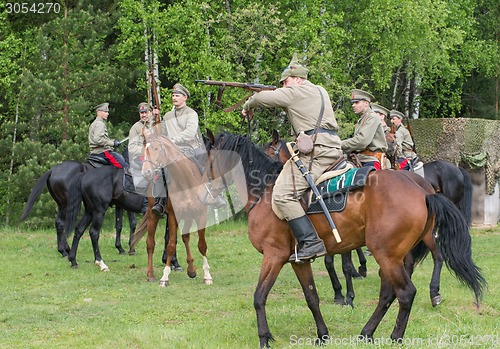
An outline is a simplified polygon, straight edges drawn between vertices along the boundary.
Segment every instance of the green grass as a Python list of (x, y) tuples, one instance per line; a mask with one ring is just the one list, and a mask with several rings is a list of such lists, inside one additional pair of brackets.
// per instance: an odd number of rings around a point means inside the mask
[[(160, 288), (157, 283), (147, 283), (146, 278), (147, 258), (144, 239), (138, 244), (136, 256), (119, 255), (114, 247), (114, 232), (108, 228), (104, 229), (100, 243), (103, 257), (111, 272), (103, 273), (94, 265), (90, 240), (87, 233), (82, 239), (78, 255), (79, 269), (71, 269), (68, 261), (60, 257), (56, 249), (55, 230), (28, 231), (4, 228), (0, 230), (0, 348), (258, 348), (258, 339), (253, 297), (262, 258), (249, 242), (244, 224), (231, 223), (210, 228), (207, 237), (209, 249), (208, 254), (214, 285), (208, 287), (202, 283), (201, 258), (196, 248), (197, 236), (193, 234), (191, 243), (198, 269), (198, 277), (190, 280), (184, 272), (171, 274), (169, 288)], [(500, 236), (497, 230), (473, 230), (473, 257), (490, 283), (479, 313), (474, 309), (472, 292), (460, 285), (447, 269), (443, 268), (441, 292), (445, 301), (435, 309), (430, 304), (428, 287), (432, 265), (430, 257), (416, 269), (413, 279), (418, 289), (406, 334), (407, 343), (402, 345), (391, 344), (371, 345), (353, 343), (340, 346), (347, 348), (468, 348), (473, 346), (464, 340), (474, 340), (475, 347), (488, 348), (500, 347), (498, 340), (500, 311), (499, 260)], [(368, 257), (368, 277), (363, 280), (355, 280), (355, 309), (333, 305), (333, 292), (322, 259), (313, 265), (323, 315), (331, 335), (331, 348), (356, 336), (369, 318), (377, 302), (379, 283), (377, 266), (372, 258)], [(286, 264), (268, 299), (267, 312), (270, 328), (276, 340), (272, 345), (276, 348), (306, 347), (316, 334), (315, 325), (292, 269)], [(394, 303), (374, 335), (378, 338), (388, 339), (395, 321), (396, 307)], [(158, 239), (155, 257), (155, 270), (158, 280), (162, 275), (161, 250), (162, 241)], [(185, 269), (185, 251), (181, 241), (177, 253)], [(487, 335), (496, 335), (496, 346), (488, 339)], [(436, 340), (446, 344), (448, 338), (452, 344), (438, 346)]]

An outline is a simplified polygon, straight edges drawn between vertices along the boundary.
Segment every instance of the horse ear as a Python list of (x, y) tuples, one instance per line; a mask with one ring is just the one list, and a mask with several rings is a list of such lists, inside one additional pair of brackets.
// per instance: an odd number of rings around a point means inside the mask
[(215, 143), (215, 137), (213, 133), (210, 129), (207, 128), (206, 130), (207, 134), (207, 137), (211, 144), (214, 145)]
[(273, 144), (278, 143), (279, 139), (280, 139), (278, 130), (274, 129), (272, 134), (272, 138)]

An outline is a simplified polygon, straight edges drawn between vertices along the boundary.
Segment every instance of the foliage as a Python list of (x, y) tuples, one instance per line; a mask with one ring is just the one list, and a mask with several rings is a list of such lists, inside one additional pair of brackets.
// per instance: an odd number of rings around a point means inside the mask
[[(218, 90), (214, 87), (194, 83), (196, 79), (254, 82), (276, 85), (281, 72), (295, 52), (309, 69), (310, 80), (327, 88), (335, 108), (342, 138), (350, 136), (357, 118), (348, 102), (351, 88), (366, 88), (385, 106), (411, 112), (419, 102), (419, 115), (426, 118), (462, 116), (497, 119), (499, 56), (499, 9), (495, 0), (417, 0), (332, 1), (318, 0), (299, 1), (241, 0), (216, 2), (203, 0), (166, 1), (158, 0), (60, 0), (62, 11), (48, 14), (22, 13), (7, 14), (5, 4), (0, 4), (0, 91), (0, 152), (10, 155), (0, 158), (1, 195), (0, 211), (15, 224), (32, 184), (45, 171), (62, 159), (85, 159), (87, 152), (87, 132), (94, 115), (92, 107), (104, 101), (110, 102), (109, 132), (114, 139), (126, 135), (137, 118), (136, 105), (148, 98), (146, 78), (149, 66), (145, 59), (146, 42), (157, 55), (163, 112), (172, 108), (169, 96), (172, 86), (179, 81), (191, 91), (190, 106), (199, 112), (202, 132), (207, 128), (250, 134), (255, 143), (269, 142), (272, 129), (279, 129), (282, 137), (289, 138), (290, 125), (280, 109), (259, 109), (250, 125), (242, 120), (239, 108), (227, 114), (215, 106)], [(222, 107), (232, 106), (245, 97), (248, 91), (227, 88), (223, 94)], [(44, 209), (55, 209), (48, 195), (43, 195), (40, 202)]]

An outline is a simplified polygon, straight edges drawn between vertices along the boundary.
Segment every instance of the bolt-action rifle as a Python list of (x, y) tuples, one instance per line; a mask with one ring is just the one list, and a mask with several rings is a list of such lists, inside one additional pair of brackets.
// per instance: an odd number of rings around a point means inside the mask
[[(267, 85), (251, 83), (229, 82), (224, 81), (206, 80), (194, 80), (198, 83), (203, 83), (207, 85), (212, 85), (219, 86), (218, 94), (217, 96), (216, 105), (225, 112), (230, 112), (234, 110), (243, 104), (247, 99), (251, 97), (254, 93), (267, 90), (271, 91), (276, 89), (278, 87), (271, 85)], [(234, 87), (241, 88), (252, 91), (252, 93), (241, 100), (237, 103), (231, 107), (227, 108), (222, 108), (222, 96), (224, 91), (226, 87)]]

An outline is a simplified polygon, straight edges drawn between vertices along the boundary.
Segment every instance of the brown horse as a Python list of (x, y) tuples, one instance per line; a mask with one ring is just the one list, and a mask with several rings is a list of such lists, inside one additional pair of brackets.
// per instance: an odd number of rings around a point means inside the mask
[[(336, 272), (334, 262), (334, 255), (329, 255), (325, 256), (324, 261), (325, 267), (329, 275), (334, 293), (334, 303), (341, 305), (349, 305), (354, 308), (354, 301), (355, 295), (352, 278), (362, 278), (367, 276), (367, 261), (361, 247), (356, 249), (355, 248), (360, 265), (357, 271), (352, 261), (351, 252), (347, 253), (341, 255), (342, 261), (342, 269), (346, 283), (346, 298), (342, 293), (342, 286)], [(274, 160), (284, 164), (291, 156), (285, 141), (281, 139), (277, 130), (274, 129), (271, 142), (265, 144), (263, 148), (264, 153)]]
[[(380, 268), (381, 285), (378, 304), (372, 316), (361, 331), (361, 337), (372, 340), (375, 330), (393, 302), (397, 297), (399, 308), (396, 323), (391, 335), (392, 340), (401, 340), (405, 332), (416, 291), (410, 277), (413, 270), (412, 250), (423, 239), (433, 239), (433, 232), (440, 231), (436, 239), (446, 263), (460, 281), (473, 290), (477, 303), (481, 297), (487, 283), (471, 257), (471, 240), (465, 218), (448, 199), (439, 194), (429, 194), (408, 177), (395, 171), (375, 171), (370, 174), (366, 186), (348, 193), (346, 209), (342, 212), (331, 214), (342, 240), (338, 244), (323, 213), (308, 215), (323, 240), (329, 254), (341, 254), (366, 244)], [(240, 155), (247, 181), (248, 202), (245, 208), (248, 213), (248, 234), (253, 246), (264, 255), (258, 283), (254, 296), (254, 301), (261, 347), (267, 347), (273, 338), (269, 329), (265, 307), (268, 295), (281, 270), (294, 250), (295, 240), (286, 221), (278, 219), (271, 207), (272, 194), (275, 178), (278, 174), (281, 164), (270, 159), (260, 149), (243, 137), (229, 134), (220, 134), (214, 143), (216, 149), (232, 150)], [(319, 300), (310, 263), (290, 263), (301, 285), (307, 303), (316, 323), (318, 342), (323, 342), (330, 337), (319, 307)], [(230, 166), (225, 158), (217, 157), (212, 160), (222, 169)], [(406, 198), (408, 205), (400, 205), (401, 196)]]
[[(471, 225), (472, 185), (470, 177), (464, 169), (446, 161), (438, 160), (423, 164), (423, 177), (408, 171), (401, 172), (409, 177), (430, 194), (437, 192), (442, 194), (452, 201), (463, 214), (468, 225)], [(325, 256), (325, 264), (335, 293), (333, 301), (337, 304), (348, 304), (353, 306), (353, 300), (355, 295), (351, 278), (355, 275), (350, 254), (343, 254), (342, 264), (347, 286), (346, 299), (342, 293), (342, 287), (336, 274), (333, 262), (333, 257)], [(431, 252), (434, 264), (430, 285), (430, 296), (431, 302), (434, 307), (442, 302), (442, 298), (439, 292), (440, 286), (440, 277), (443, 261), (435, 242), (429, 241), (425, 244), (428, 251), (422, 246), (420, 260), (425, 258), (427, 252)], [(267, 154), (280, 161), (286, 161), (291, 157), (284, 141), (274, 132), (272, 141), (263, 149)], [(388, 147), (387, 155), (393, 165), (396, 148), (396, 139), (394, 134), (389, 132), (385, 134)], [(362, 258), (360, 258), (361, 268), (364, 266)], [(359, 257), (360, 249), (356, 249)]]
[[(212, 285), (213, 280), (210, 274), (208, 260), (206, 256), (207, 246), (205, 235), (205, 229), (207, 221), (207, 207), (200, 200), (200, 196), (206, 193), (205, 184), (207, 180), (207, 174), (200, 174), (198, 166), (180, 151), (178, 147), (165, 137), (152, 133), (146, 135), (146, 152), (142, 172), (145, 178), (151, 180), (155, 177), (161, 176), (161, 170), (165, 169), (167, 176), (167, 183), (169, 183), (168, 202), (164, 207), (168, 217), (167, 222), (171, 234), (166, 247), (167, 257), (163, 275), (160, 281), (160, 286), (168, 286), (171, 269), (171, 261), (176, 249), (176, 239), (179, 221), (184, 220), (184, 229), (181, 237), (186, 247), (187, 261), (187, 275), (192, 278), (196, 277), (196, 269), (190, 247), (190, 235), (189, 230), (192, 223), (196, 223), (198, 231), (198, 249), (203, 258), (204, 284)], [(146, 242), (148, 257), (148, 264), (147, 273), (148, 281), (156, 281), (153, 265), (153, 255), (155, 244), (155, 232), (160, 218), (151, 213), (151, 209), (154, 204), (154, 200), (150, 194), (149, 201), (149, 212), (147, 224), (148, 237)]]

